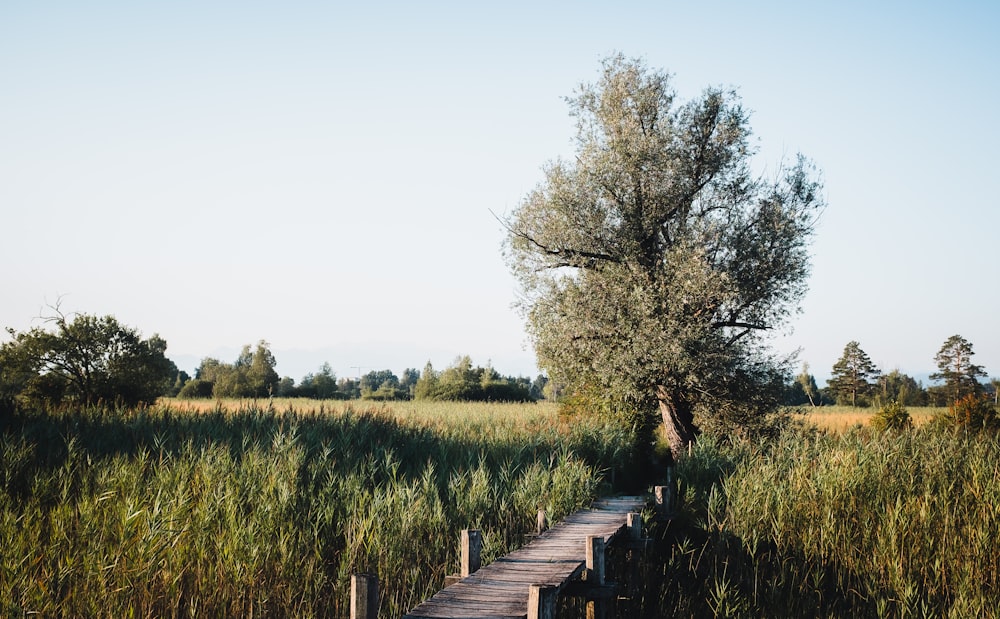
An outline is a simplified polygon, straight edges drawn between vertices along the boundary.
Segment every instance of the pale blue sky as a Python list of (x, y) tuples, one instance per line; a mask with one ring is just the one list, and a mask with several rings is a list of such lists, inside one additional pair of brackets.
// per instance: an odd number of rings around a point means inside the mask
[(994, 2), (771, 2), (475, 3), (7, 2), (0, 5), (0, 210), (2, 217), (0, 326), (27, 329), (46, 305), (61, 297), (65, 310), (105, 314), (168, 340), (168, 355), (189, 372), (204, 355), (231, 360), (241, 346), (265, 338), (277, 355), (279, 373), (298, 379), (328, 360), (340, 377), (374, 369), (448, 365), (460, 353), (510, 374), (534, 374), (534, 361), (513, 303), (516, 288), (499, 252), (503, 231), (491, 213), (508, 213), (539, 180), (544, 162), (572, 152), (573, 127), (564, 100), (579, 83), (596, 79), (600, 59), (617, 50), (671, 72), (684, 99), (711, 85), (734, 86), (752, 113), (762, 171), (802, 151), (823, 169), (828, 203), (816, 235), (810, 292), (791, 332), (775, 342), (782, 351), (799, 347), (816, 375), (825, 377), (848, 341), (856, 339), (882, 369), (927, 373), (940, 346), (952, 333), (966, 336), (991, 375), (1000, 375), (1000, 331), (997, 327), (998, 201), (1000, 6)]

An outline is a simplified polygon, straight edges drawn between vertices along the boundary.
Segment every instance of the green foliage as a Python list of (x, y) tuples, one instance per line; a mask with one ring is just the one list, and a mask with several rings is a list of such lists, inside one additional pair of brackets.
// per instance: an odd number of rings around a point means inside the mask
[(809, 364), (804, 362), (802, 369), (788, 389), (785, 395), (784, 404), (792, 406), (797, 406), (807, 404), (814, 406), (823, 405), (823, 400), (822, 395), (813, 375), (809, 373)]
[(903, 405), (918, 407), (927, 406), (929, 402), (927, 391), (920, 382), (898, 370), (894, 370), (889, 373), (881, 376), (878, 381), (878, 389), (873, 398), (876, 402), (885, 403), (895, 401)]
[(533, 401), (530, 379), (500, 376), (492, 367), (473, 367), (470, 356), (461, 356), (450, 367), (438, 373), (429, 361), (414, 386), (414, 398), (418, 400), (453, 401), (526, 402)]
[(211, 398), (213, 394), (214, 384), (210, 381), (205, 380), (198, 378), (187, 381), (177, 394), (176, 397), (180, 399), (198, 399)]
[(230, 365), (213, 358), (204, 358), (196, 372), (196, 379), (212, 384), (212, 396), (218, 398), (260, 398), (275, 395), (280, 383), (280, 378), (275, 370), (276, 360), (266, 341), (260, 339), (255, 350), (251, 352), (250, 345), (245, 345), (236, 361)]
[(80, 313), (71, 318), (54, 307), (54, 315), (44, 319), (55, 327), (54, 331), (35, 328), (25, 332), (8, 331), (13, 340), (0, 346), (0, 399), (9, 402), (15, 399), (30, 407), (51, 407), (66, 403), (118, 402), (129, 406), (154, 402), (156, 398), (169, 392), (178, 374), (176, 366), (165, 356), (166, 342), (156, 335), (144, 340), (135, 329), (122, 325), (112, 316), (99, 317)]
[(718, 605), (739, 610), (739, 616), (794, 617), (997, 617), (1000, 585), (1000, 556), (995, 549), (1000, 532), (1000, 476), (1000, 445), (996, 434), (944, 433), (920, 428), (910, 432), (886, 433), (860, 429), (833, 436), (810, 431), (792, 432), (769, 444), (732, 442), (728, 446), (704, 440), (695, 447), (693, 457), (679, 462), (685, 512), (672, 527), (675, 536), (661, 554), (660, 578), (647, 581), (650, 587), (659, 587), (659, 616), (712, 616)]
[[(808, 267), (807, 243), (822, 201), (812, 168), (802, 157), (771, 181), (750, 174), (752, 146), (749, 116), (734, 92), (710, 88), (686, 104), (677, 100), (667, 73), (649, 70), (641, 63), (618, 56), (605, 59), (598, 83), (583, 85), (569, 103), (578, 128), (575, 155), (546, 165), (542, 183), (523, 200), (508, 220), (508, 259), (524, 290), (524, 308), (539, 363), (555, 381), (574, 387), (592, 384), (618, 396), (661, 405), (674, 448), (695, 437), (694, 411), (732, 411), (758, 389), (755, 380), (785, 373), (784, 361), (772, 357), (761, 334), (784, 323), (804, 293)], [(754, 405), (743, 418), (760, 412)]]
[(932, 423), (939, 426), (971, 430), (993, 430), (1000, 429), (1000, 420), (995, 403), (987, 396), (970, 393), (949, 404), (946, 414), (937, 416)]
[(872, 416), (870, 424), (874, 429), (879, 431), (911, 429), (913, 424), (910, 414), (902, 404), (896, 401), (891, 401), (881, 407), (879, 411)]
[(594, 386), (584, 385), (572, 393), (561, 398), (559, 404), (559, 412), (562, 417), (579, 424), (583, 420), (592, 419), (605, 424), (628, 437), (629, 451), (615, 459), (622, 479), (628, 480), (629, 491), (642, 491), (651, 476), (651, 471), (663, 468), (650, 466), (661, 459), (655, 453), (654, 433), (659, 421), (648, 403), (642, 403), (614, 397)]
[(953, 335), (947, 339), (934, 358), (940, 371), (929, 376), (933, 380), (944, 380), (943, 391), (949, 405), (969, 395), (977, 395), (982, 393), (982, 386), (978, 379), (988, 377), (983, 367), (972, 363), (971, 359), (974, 354), (971, 343), (958, 335)]
[(836, 395), (837, 404), (848, 404), (852, 406), (867, 405), (867, 397), (871, 391), (873, 384), (869, 381), (878, 377), (880, 373), (867, 354), (860, 347), (859, 342), (851, 341), (845, 347), (842, 357), (834, 364), (828, 386)]
[(361, 399), (379, 401), (406, 400), (410, 398), (409, 389), (401, 384), (398, 377), (389, 370), (371, 371), (360, 379)]
[(456, 571), (459, 531), (470, 526), (484, 531), (483, 561), (488, 562), (522, 544), (541, 507), (554, 522), (590, 502), (613, 458), (627, 449), (603, 425), (591, 423), (569, 428), (532, 407), (465, 404), (409, 421), (388, 408), (346, 408), (337, 413), (280, 411), (252, 406), (194, 414), (153, 407), (128, 415), (98, 406), (46, 416), (23, 414), (4, 426), (0, 443), (0, 616), (347, 616), (350, 573), (372, 571), (381, 575), (382, 616), (398, 617), (441, 587), (444, 574)]
[(318, 372), (306, 375), (297, 389), (291, 391), (291, 395), (320, 399), (339, 399), (344, 397), (344, 394), (339, 391), (336, 376), (333, 372), (329, 363), (324, 363), (320, 368)]

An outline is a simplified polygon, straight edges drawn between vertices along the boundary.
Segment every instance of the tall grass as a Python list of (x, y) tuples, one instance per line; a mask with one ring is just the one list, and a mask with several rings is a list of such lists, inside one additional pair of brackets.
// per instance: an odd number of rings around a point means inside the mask
[(563, 424), (553, 410), (496, 405), (434, 412), (387, 407), (298, 410), (243, 402), (235, 407), (218, 406), (198, 413), (163, 406), (130, 412), (97, 407), (45, 416), (25, 414), (8, 421), (0, 438), (0, 615), (87, 616), (346, 616), (350, 573), (374, 570), (382, 581), (381, 617), (397, 617), (439, 589), (446, 574), (457, 570), (459, 529), (476, 526), (484, 531), (485, 562), (521, 544), (541, 507), (556, 520), (590, 501), (629, 443), (624, 433), (598, 424)]
[(692, 611), (734, 616), (766, 616), (997, 617), (1000, 604), (1000, 442), (996, 435), (956, 433), (930, 429), (883, 433), (856, 427), (838, 434), (804, 430), (789, 433), (773, 444), (721, 445), (705, 439), (681, 465), (685, 501), (694, 520), (668, 552), (673, 554), (661, 569), (674, 583), (689, 578), (689, 587), (662, 588), (661, 607), (676, 610), (679, 604)]
[[(806, 423), (827, 431), (842, 432), (857, 426), (866, 426), (870, 424), (873, 416), (879, 411), (879, 407), (871, 407), (865, 408), (845, 406), (828, 406), (814, 407), (807, 406), (797, 408), (794, 417)], [(919, 427), (928, 423), (936, 416), (940, 415), (949, 409), (942, 407), (906, 407), (914, 425)]]

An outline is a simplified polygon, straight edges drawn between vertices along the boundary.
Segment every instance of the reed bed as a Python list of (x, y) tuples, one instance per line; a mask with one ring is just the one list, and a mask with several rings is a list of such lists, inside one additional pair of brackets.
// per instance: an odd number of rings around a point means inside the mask
[(670, 549), (660, 568), (663, 579), (688, 586), (662, 587), (661, 608), (666, 616), (676, 611), (727, 616), (996, 617), (1000, 608), (1000, 442), (996, 435), (958, 433), (927, 428), (881, 434), (862, 427), (834, 433), (806, 429), (790, 432), (774, 443), (727, 445), (704, 439), (681, 465), (687, 513), (695, 519)]
[[(797, 408), (793, 414), (794, 418), (808, 424), (813, 425), (823, 430), (835, 432), (844, 432), (856, 426), (868, 426), (872, 417), (879, 409), (875, 407), (864, 408), (845, 406), (831, 406), (811, 407), (807, 406)], [(907, 411), (910, 415), (914, 426), (922, 426), (930, 422), (935, 417), (948, 411), (947, 407), (906, 407)]]
[(132, 412), (98, 407), (46, 415), (23, 414), (7, 421), (0, 439), (0, 616), (190, 616), (347, 617), (350, 573), (375, 571), (382, 581), (381, 617), (397, 617), (438, 589), (447, 573), (457, 571), (459, 531), (470, 526), (484, 531), (483, 559), (487, 562), (521, 544), (540, 507), (556, 520), (593, 500), (630, 444), (628, 435), (598, 422), (565, 424), (552, 409), (519, 405), (457, 406), (448, 410), (342, 405), (334, 409), (247, 402), (192, 411), (164, 405)]

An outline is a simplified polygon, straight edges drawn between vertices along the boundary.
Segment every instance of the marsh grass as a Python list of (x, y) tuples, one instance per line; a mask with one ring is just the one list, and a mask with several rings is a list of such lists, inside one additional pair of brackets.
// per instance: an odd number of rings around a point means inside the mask
[(661, 547), (661, 569), (660, 603), (663, 614), (735, 616), (996, 617), (1000, 606), (1000, 444), (996, 435), (987, 433), (944, 432), (930, 428), (885, 433), (859, 427), (835, 434), (808, 429), (790, 433), (770, 444), (721, 445), (705, 439), (681, 465), (687, 522), (678, 522), (669, 543)]
[[(873, 417), (880, 409), (876, 407), (864, 408), (845, 406), (833, 406), (811, 407), (798, 407), (793, 416), (804, 423), (815, 426), (823, 430), (838, 432), (844, 432), (856, 426), (870, 426)], [(935, 417), (947, 412), (948, 408), (940, 407), (905, 407), (910, 415), (913, 425), (919, 427), (931, 422)]]
[[(633, 436), (611, 424), (583, 416), (565, 419), (552, 407), (532, 405), (393, 403), (370, 405), (294, 401), (206, 401), (197, 408), (176, 402), (136, 411), (95, 407), (44, 415), (25, 413), (5, 420), (0, 433), (0, 616), (347, 616), (350, 573), (377, 571), (382, 581), (381, 617), (397, 617), (436, 591), (458, 566), (457, 543), (462, 527), (483, 530), (485, 563), (522, 544), (541, 507), (556, 521), (610, 488), (612, 472), (626, 469)], [(911, 409), (916, 429), (878, 433), (861, 421), (826, 429), (802, 422), (768, 443), (701, 441), (679, 465), (683, 509), (677, 518), (651, 529), (653, 546), (642, 554), (640, 571), (616, 574), (632, 591), (618, 606), (619, 617), (716, 616), (991, 617), (1000, 605), (1000, 438), (989, 432), (946, 431), (925, 422), (939, 409)], [(848, 416), (857, 412), (825, 409), (826, 414)], [(579, 616), (569, 602), (561, 616)]]
[(96, 407), (47, 415), (22, 414), (5, 422), (0, 442), (0, 616), (114, 616), (347, 616), (350, 573), (376, 571), (382, 580), (381, 617), (397, 617), (438, 589), (447, 573), (458, 570), (457, 543), (462, 527), (482, 528), (486, 562), (521, 544), (541, 507), (555, 520), (590, 502), (630, 440), (622, 432), (600, 425), (564, 424), (551, 409), (488, 405), (442, 409), (382, 406), (298, 407), (293, 403), (245, 402), (233, 405), (218, 403), (199, 411), (167, 406), (130, 411)]

